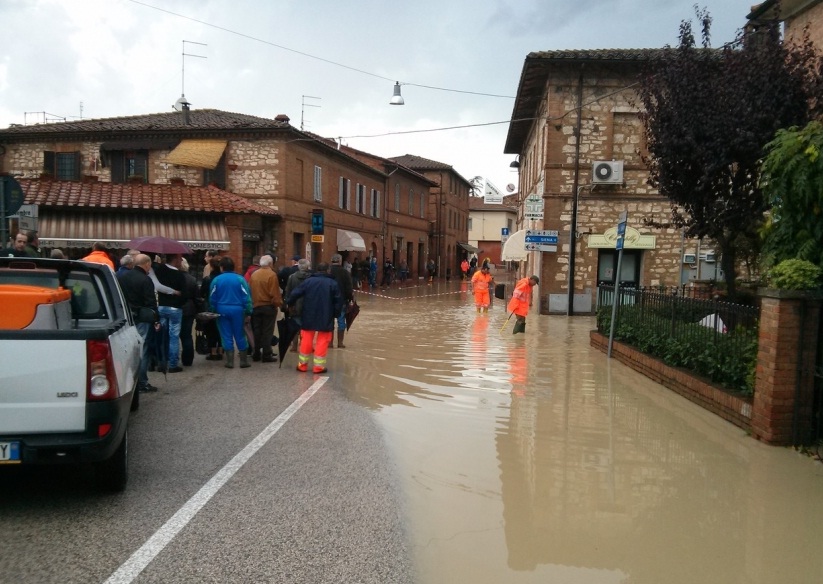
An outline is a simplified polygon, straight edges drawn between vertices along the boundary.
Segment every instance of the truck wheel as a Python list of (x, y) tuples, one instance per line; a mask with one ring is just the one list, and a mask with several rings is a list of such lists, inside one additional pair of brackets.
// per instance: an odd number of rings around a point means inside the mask
[(112, 456), (107, 460), (97, 463), (95, 467), (95, 477), (98, 487), (105, 491), (116, 492), (121, 491), (125, 488), (128, 478), (128, 428), (127, 428), (122, 439), (120, 444)]
[(133, 390), (133, 396), (130, 408), (130, 411), (133, 412), (137, 411), (139, 408), (140, 397), (140, 393), (136, 386), (135, 386)]

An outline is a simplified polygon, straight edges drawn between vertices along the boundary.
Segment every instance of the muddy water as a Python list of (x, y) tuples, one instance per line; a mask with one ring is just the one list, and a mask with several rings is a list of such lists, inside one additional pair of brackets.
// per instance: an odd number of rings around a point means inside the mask
[(765, 446), (746, 436), (742, 431), (588, 347), (588, 333), (595, 323), (590, 317), (529, 316), (526, 335), (511, 335), (513, 318), (501, 333), (506, 316), (500, 300), (487, 315), (477, 316), (464, 284), (455, 283), (388, 291), (384, 297), (358, 294), (362, 310), (341, 352), (335, 349), (331, 366), (344, 373), (349, 397), (374, 411), (389, 438), (406, 491), (410, 531), (420, 583), (625, 583), (652, 584), (823, 583), (823, 465), (791, 450)]

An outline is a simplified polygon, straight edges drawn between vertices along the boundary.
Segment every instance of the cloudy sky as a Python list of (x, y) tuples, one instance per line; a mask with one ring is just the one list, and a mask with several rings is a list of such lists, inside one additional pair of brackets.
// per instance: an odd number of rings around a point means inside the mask
[[(524, 59), (532, 51), (609, 48), (650, 48), (676, 44), (680, 21), (693, 18), (695, 0), (421, 0), (406, 2), (385, 0), (0, 0), (4, 41), (0, 56), (0, 125), (42, 122), (55, 116), (69, 120), (167, 112), (184, 91), (193, 108), (212, 108), (272, 118), (281, 113), (289, 116), (293, 125), (382, 156), (415, 154), (450, 164), (467, 179), (484, 175), (501, 189), (517, 181), (503, 149)], [(732, 40), (755, 0), (705, 0), (697, 3), (713, 16), (713, 47)], [(389, 106), (395, 80), (401, 82), (405, 106)]]

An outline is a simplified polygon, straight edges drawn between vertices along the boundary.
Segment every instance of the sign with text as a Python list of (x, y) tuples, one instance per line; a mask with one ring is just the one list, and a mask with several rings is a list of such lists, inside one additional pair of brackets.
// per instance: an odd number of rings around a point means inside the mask
[(558, 235), (558, 231), (554, 230), (526, 230), (525, 239), (525, 249), (528, 251), (557, 252)]
[(531, 220), (543, 219), (544, 215), (544, 205), (542, 196), (536, 195), (530, 195), (525, 199), (524, 206), (524, 217)]

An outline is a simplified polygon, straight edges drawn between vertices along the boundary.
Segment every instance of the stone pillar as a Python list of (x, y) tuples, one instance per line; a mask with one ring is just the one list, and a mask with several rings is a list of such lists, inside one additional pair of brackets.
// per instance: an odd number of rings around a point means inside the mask
[(813, 374), (817, 351), (820, 304), (819, 298), (804, 292), (767, 289), (758, 291), (761, 298), (761, 314), (755, 388), (752, 415), (752, 433), (754, 437), (773, 445), (791, 445), (796, 431), (798, 440), (802, 441), (809, 435), (814, 379)]

